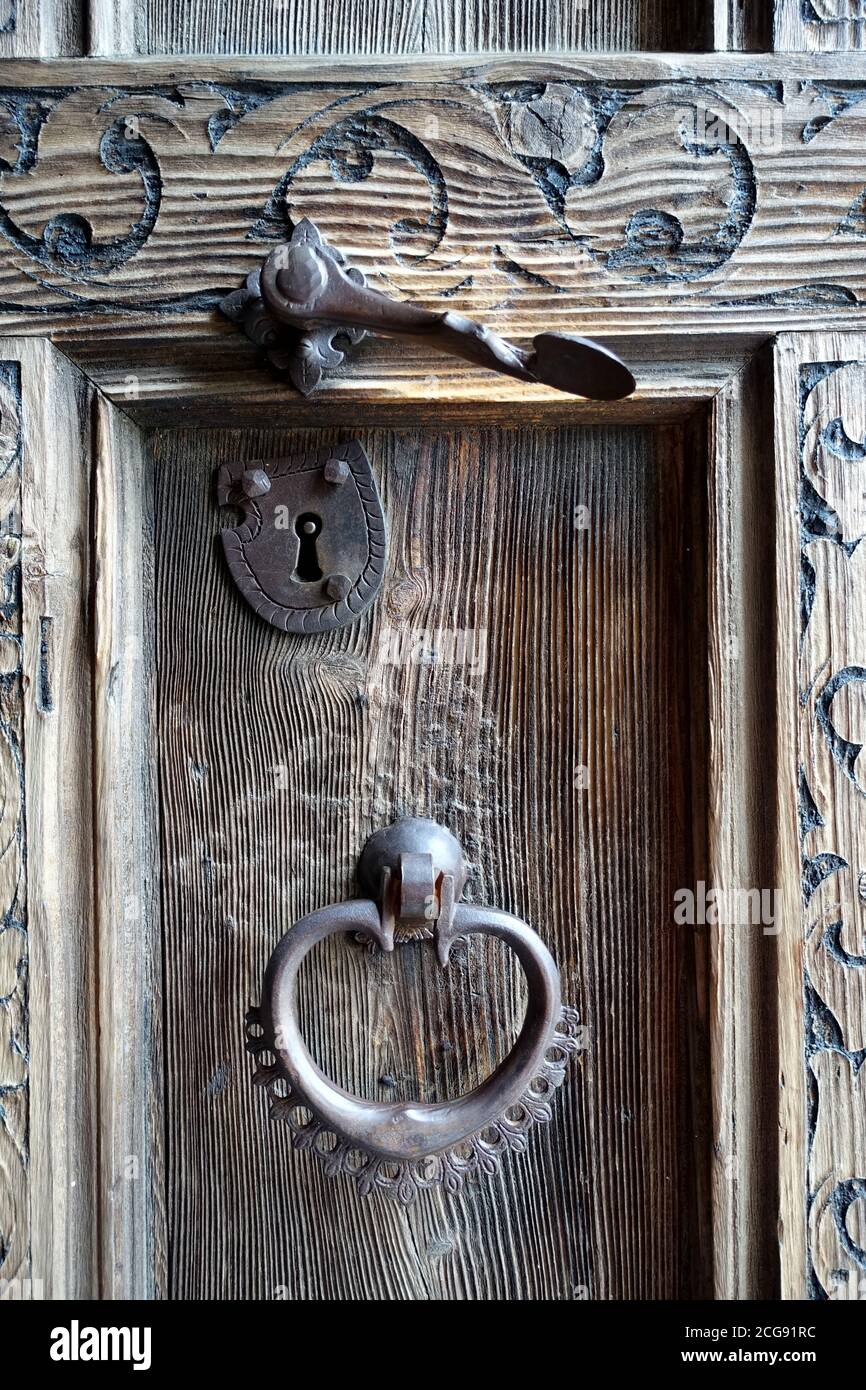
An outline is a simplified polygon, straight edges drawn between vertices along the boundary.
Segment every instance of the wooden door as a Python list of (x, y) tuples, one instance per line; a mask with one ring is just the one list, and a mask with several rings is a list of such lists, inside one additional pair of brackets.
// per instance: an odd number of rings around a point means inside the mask
[[(478, 3), (97, 3), (19, 0), (0, 29), (7, 70), (0, 127), (0, 417), (3, 820), (0, 1295), (234, 1299), (663, 1299), (852, 1296), (866, 1263), (859, 1235), (866, 1165), (860, 1074), (864, 1033), (857, 699), (866, 662), (858, 589), (863, 346), (862, 16), (856, 4)], [(548, 1123), (494, 1173), (404, 1207), (331, 1177), (269, 1117), (244, 1047), (244, 1021), (275, 943), (303, 914), (356, 893), (356, 859), (369, 833), (409, 814), (432, 816), (460, 837), (471, 871), (465, 897), (525, 918), (554, 952), (582, 1037)], [(546, 328), (603, 335), (634, 367), (639, 391), (616, 405), (585, 403), (381, 341), (368, 340), (305, 401), (272, 372), (216, 306), (306, 214), (387, 294), (473, 314), (522, 343)], [(304, 1034), (324, 1071), (359, 1096), (433, 1101), (458, 1095), (490, 1073), (514, 1040), (526, 1002), (521, 973), (505, 950), (472, 941), (443, 972), (423, 943), (383, 956), (348, 938), (317, 953), (300, 981)], [(224, 461), (266, 459), (353, 438), (363, 441), (381, 492), (391, 540), (382, 594), (356, 624), (319, 636), (286, 636), (255, 617), (231, 582), (221, 553), (213, 474)], [(708, 890), (775, 894), (772, 919), (752, 929), (675, 906)]]

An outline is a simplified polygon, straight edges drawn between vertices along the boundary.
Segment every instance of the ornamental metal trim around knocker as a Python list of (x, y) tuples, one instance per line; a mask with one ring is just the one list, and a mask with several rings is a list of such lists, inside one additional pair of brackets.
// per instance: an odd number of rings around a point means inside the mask
[[(271, 1119), (288, 1123), (295, 1147), (311, 1149), (329, 1177), (343, 1173), (353, 1178), (362, 1194), (380, 1191), (408, 1205), (422, 1189), (440, 1185), (455, 1194), (472, 1173), (494, 1174), (507, 1152), (524, 1152), (530, 1127), (550, 1120), (553, 1091), (564, 1081), (566, 1062), (579, 1045), (579, 1019), (575, 1010), (561, 1003), (559, 971), (546, 946), (528, 924), (505, 912), (458, 903), (466, 879), (462, 851), (454, 836), (430, 819), (406, 818), (370, 837), (358, 864), (359, 881), (372, 896), (322, 908), (297, 922), (276, 946), (266, 971), (261, 1008), (247, 1013), (246, 1046), (256, 1061), (254, 1082), (268, 1093)], [(528, 981), (528, 1001), (524, 1024), (511, 1052), (484, 1083), (455, 1100), (431, 1104), (371, 1102), (355, 1097), (330, 1081), (311, 1058), (301, 1035), (295, 1012), (296, 980), (302, 961), (318, 942), (338, 932), (355, 933), (387, 951), (413, 937), (431, 940), (444, 969), (455, 939), (475, 932), (500, 937), (515, 951)]]

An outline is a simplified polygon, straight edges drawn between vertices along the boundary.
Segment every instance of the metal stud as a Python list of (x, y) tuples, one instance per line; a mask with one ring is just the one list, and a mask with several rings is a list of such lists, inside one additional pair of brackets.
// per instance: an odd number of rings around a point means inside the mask
[(338, 458), (330, 458), (325, 465), (324, 472), (325, 481), (333, 485), (343, 485), (348, 479), (350, 471), (348, 464), (345, 460)]
[(346, 574), (332, 574), (325, 580), (325, 591), (330, 598), (336, 601), (343, 599), (348, 594), (352, 587), (352, 581)]

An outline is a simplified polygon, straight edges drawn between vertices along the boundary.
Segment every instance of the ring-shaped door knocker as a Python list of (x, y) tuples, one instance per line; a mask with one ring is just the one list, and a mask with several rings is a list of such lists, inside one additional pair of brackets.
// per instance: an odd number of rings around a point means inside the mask
[[(271, 1118), (288, 1122), (296, 1146), (313, 1149), (328, 1175), (344, 1173), (354, 1177), (362, 1193), (379, 1190), (409, 1204), (419, 1190), (441, 1183), (449, 1192), (459, 1191), (468, 1173), (494, 1173), (504, 1153), (525, 1150), (527, 1129), (551, 1118), (551, 1094), (562, 1083), (568, 1056), (579, 1044), (577, 1012), (561, 1003), (559, 971), (543, 940), (523, 921), (500, 910), (457, 903), (466, 877), (460, 845), (451, 834), (430, 820), (409, 817), (370, 837), (359, 860), (359, 879), (372, 896), (322, 908), (299, 920), (277, 945), (267, 966), (261, 1008), (247, 1015), (247, 1047), (256, 1059), (255, 1081), (269, 1093)], [(373, 1102), (354, 1096), (333, 1083), (314, 1062), (301, 1035), (296, 1012), (297, 977), (303, 961), (318, 942), (343, 931), (366, 937), (387, 952), (401, 941), (419, 937), (431, 939), (444, 968), (455, 940), (476, 933), (498, 937), (516, 953), (529, 987), (524, 1024), (511, 1051), (487, 1080), (458, 1099), (430, 1104)]]

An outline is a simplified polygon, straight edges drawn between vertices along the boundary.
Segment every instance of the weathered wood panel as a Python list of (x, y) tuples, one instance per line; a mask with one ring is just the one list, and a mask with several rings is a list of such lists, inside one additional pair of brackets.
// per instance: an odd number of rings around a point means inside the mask
[(0, 59), (11, 58), (73, 56), (84, 53), (85, 21), (85, 0), (0, 0)]
[[(707, 1290), (710, 1263), (705, 1163), (710, 1129), (692, 1095), (707, 1073), (694, 934), (671, 925), (674, 889), (693, 882), (683, 591), (686, 497), (680, 441), (675, 433), (561, 430), (446, 434), (376, 432), (362, 437), (382, 484), (391, 537), (386, 588), (369, 615), (350, 628), (314, 639), (285, 637), (253, 617), (229, 582), (220, 557), (210, 475), (220, 461), (297, 449), (304, 436), (204, 432), (161, 436), (157, 443), (157, 631), (166, 991), (167, 1125), (171, 1292), (175, 1297), (408, 1298), (641, 1297)], [(405, 812), (436, 816), (459, 833), (473, 867), (469, 896), (526, 915), (560, 958), (565, 993), (580, 1009), (590, 1040), (557, 1104), (553, 1126), (534, 1135), (529, 1153), (457, 1200), (426, 1192), (409, 1214), (324, 1177), (312, 1155), (294, 1153), (253, 1089), (241, 1031), (273, 944), (300, 914), (353, 892), (353, 861), (370, 830)], [(426, 948), (408, 947), (386, 961), (347, 941), (319, 954), (301, 992), (308, 1041), (325, 1068), (364, 1095), (431, 1100), (466, 1088), (492, 1067), (520, 1017), (521, 993), (508, 962), (474, 943), (445, 978)], [(469, 628), (483, 662), (477, 669), (448, 660), (448, 637)]]
[(687, 50), (707, 47), (711, 39), (706, 5), (694, 0), (672, 6), (664, 0), (528, 0), (389, 0), (209, 0), (101, 0), (92, 4), (91, 53), (183, 54), (390, 55), (422, 53), (552, 52), (574, 50)]
[(773, 37), (775, 49), (781, 51), (846, 52), (866, 49), (866, 11), (860, 0), (775, 0), (773, 7)]
[(830, 333), (782, 337), (778, 348), (777, 383), (780, 668), (779, 813), (786, 838), (781, 862), (791, 911), (779, 1006), (783, 1025), (782, 1206), (785, 1289), (791, 1296), (847, 1299), (864, 1297), (864, 1195), (866, 1191), (866, 1104), (862, 1068), (866, 1053), (866, 952), (864, 948), (864, 864), (866, 860), (866, 796), (861, 765), (862, 690), (866, 681), (866, 613), (862, 570), (863, 500), (866, 489), (866, 339)]
[(21, 363), (23, 439), (20, 536), (21, 674), (23, 689), (23, 742), (18, 748), (20, 786), (26, 805), (29, 1108), (26, 1151), (30, 1209), (30, 1271), (36, 1296), (48, 1298), (88, 1298), (98, 1292), (97, 1175), (96, 963), (92, 858), (92, 761), (89, 645), (91, 634), (87, 606), (89, 555), (87, 536), (90, 485), (89, 418), (92, 391), (85, 379), (47, 343), (7, 344)]
[(165, 1247), (159, 1236), (162, 1119), (158, 1112), (161, 1065), (153, 1040), (160, 1000), (151, 907), (156, 867), (147, 852), (150, 809), (144, 779), (148, 739), (146, 529), (137, 524), (135, 498), (146, 498), (143, 440), (136, 428), (102, 399), (80, 372), (47, 342), (0, 340), (0, 549), (3, 577), (0, 696), (0, 770), (3, 780), (0, 886), (4, 895), (0, 947), (0, 1297), (74, 1298), (145, 1296), (158, 1290)]
[[(773, 547), (770, 542), (774, 495), (772, 353), (758, 353), (718, 394), (711, 407), (708, 458), (709, 512), (705, 548), (709, 594), (706, 617), (709, 743), (703, 804), (706, 808), (708, 883), (729, 904), (742, 892), (771, 893), (775, 882), (776, 819), (772, 812), (776, 793), (774, 745), (775, 704), (767, 683), (767, 662), (775, 644)], [(760, 915), (726, 910), (710, 928), (710, 1043), (713, 1077), (713, 1235), (716, 1297), (724, 1300), (779, 1297), (777, 1156), (778, 1130), (777, 961), (780, 905), (770, 896), (762, 897)]]
[(163, 1063), (160, 1040), (162, 963), (159, 930), (159, 879), (153, 758), (153, 631), (153, 525), (150, 466), (145, 437), (119, 410), (98, 398), (94, 408), (94, 495), (90, 536), (95, 576), (91, 607), (93, 633), (93, 773), (95, 802), (93, 835), (98, 953), (100, 1156), (99, 1209), (101, 1296), (105, 1298), (143, 1298), (163, 1296), (166, 1265), (163, 1194)]

